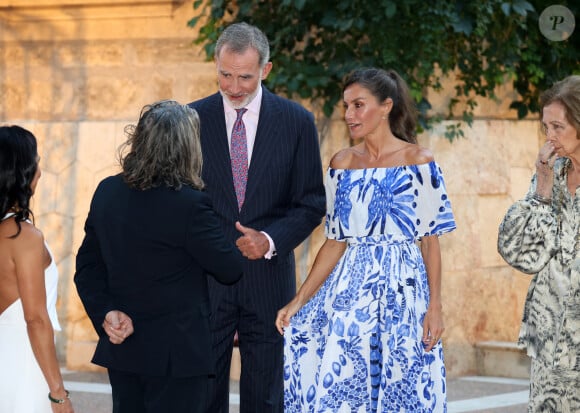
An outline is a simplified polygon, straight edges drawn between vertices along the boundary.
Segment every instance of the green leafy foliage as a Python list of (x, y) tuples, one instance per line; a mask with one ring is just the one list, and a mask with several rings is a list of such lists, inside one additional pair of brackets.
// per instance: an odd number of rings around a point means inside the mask
[[(270, 88), (291, 97), (298, 97), (322, 104), (324, 115), (330, 116), (341, 98), (342, 80), (346, 74), (357, 67), (372, 66), (395, 69), (407, 80), (420, 112), (420, 129), (429, 128), (433, 123), (446, 119), (458, 120), (446, 131), (449, 139), (462, 136), (461, 122), (472, 123), (476, 97), (495, 99), (496, 88), (510, 81), (517, 95), (511, 106), (520, 118), (538, 112), (538, 94), (555, 82), (573, 73), (580, 73), (579, 56), (580, 28), (567, 40), (560, 42), (549, 41), (539, 32), (538, 21), (540, 13), (553, 2), (542, 0), (483, 0), (479, 1), (463, 0), (269, 0), (204, 1), (196, 0), (193, 7), (197, 14), (188, 24), (200, 31), (195, 43), (203, 45), (208, 59), (213, 57), (215, 41), (225, 26), (235, 21), (244, 21), (260, 27), (270, 39), (274, 67), (267, 81)], [(449, 102), (448, 113), (433, 115), (427, 93), (428, 89), (441, 90), (441, 79), (450, 74), (456, 75), (455, 97)], [(558, 1), (577, 15), (578, 3)], [(459, 101), (463, 103), (461, 113), (454, 113)]]

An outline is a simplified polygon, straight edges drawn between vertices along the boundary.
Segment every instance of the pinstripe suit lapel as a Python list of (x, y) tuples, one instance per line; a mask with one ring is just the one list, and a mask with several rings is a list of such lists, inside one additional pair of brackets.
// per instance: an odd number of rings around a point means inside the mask
[(272, 156), (272, 145), (280, 144), (280, 140), (276, 138), (282, 133), (276, 121), (279, 117), (280, 108), (273, 94), (263, 87), (263, 93), (259, 118), (250, 166), (248, 173), (248, 180), (246, 190), (246, 200), (256, 199), (255, 192), (258, 190), (261, 178), (269, 169), (269, 164), (276, 161)]
[(223, 192), (225, 201), (237, 212), (238, 210), (236, 197), (233, 185), (233, 181), (225, 121), (223, 103), (221, 94), (217, 93), (208, 101), (207, 112), (206, 116), (202, 119), (202, 126), (206, 132), (201, 134), (205, 141), (202, 142), (204, 154), (204, 175), (211, 173), (213, 176), (211, 180), (219, 185), (219, 188), (213, 188), (212, 192), (218, 191)]

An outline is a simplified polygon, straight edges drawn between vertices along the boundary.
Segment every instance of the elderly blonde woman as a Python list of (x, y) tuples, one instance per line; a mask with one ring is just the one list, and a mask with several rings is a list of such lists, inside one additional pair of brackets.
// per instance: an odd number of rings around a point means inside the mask
[(498, 250), (506, 262), (518, 270), (533, 275), (526, 300), (519, 342), (526, 346), (528, 355), (532, 358), (529, 412), (580, 412), (580, 204), (578, 188), (580, 184), (580, 76), (570, 76), (555, 84), (541, 96), (541, 124), (547, 140), (539, 151), (536, 163), (536, 171), (526, 196), (510, 207), (499, 228)]

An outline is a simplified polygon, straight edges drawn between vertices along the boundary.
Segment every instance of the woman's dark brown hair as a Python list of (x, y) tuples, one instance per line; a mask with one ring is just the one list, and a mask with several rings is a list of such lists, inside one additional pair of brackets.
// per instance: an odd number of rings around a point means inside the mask
[(384, 102), (387, 98), (391, 98), (393, 102), (393, 107), (389, 114), (389, 123), (391, 130), (396, 137), (402, 140), (412, 143), (416, 143), (417, 109), (412, 99), (406, 82), (393, 70), (386, 71), (382, 69), (374, 68), (357, 69), (345, 77), (343, 92), (351, 85), (358, 84), (371, 92), (377, 99), (380, 103)]
[(30, 202), (33, 192), (31, 185), (38, 168), (37, 142), (35, 136), (29, 131), (19, 126), (0, 126), (0, 220), (10, 211), (15, 212), (15, 221), (18, 227), (17, 233), (10, 237), (15, 238), (20, 234), (22, 221), (29, 219), (32, 215), (30, 208)]

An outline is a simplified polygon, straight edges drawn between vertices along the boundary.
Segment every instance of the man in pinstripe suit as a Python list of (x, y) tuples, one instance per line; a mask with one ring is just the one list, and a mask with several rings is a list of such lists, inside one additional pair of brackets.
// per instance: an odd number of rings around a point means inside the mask
[[(245, 257), (244, 278), (234, 286), (224, 286), (209, 279), (213, 346), (216, 353), (217, 373), (208, 413), (226, 413), (229, 405), (229, 374), (234, 336), (237, 330), (241, 358), (240, 413), (283, 412), (283, 339), (277, 332), (274, 325), (277, 310), (286, 304), (295, 294), (295, 264), (293, 251), (320, 223), (325, 211), (325, 200), (318, 137), (312, 114), (296, 103), (273, 94), (261, 84), (271, 70), (268, 40), (259, 29), (244, 23), (237, 23), (227, 27), (217, 41), (215, 57), (219, 88), (218, 93), (190, 104), (200, 114), (202, 148), (204, 160), (203, 178), (226, 236), (235, 243)], [(237, 109), (242, 109), (247, 141), (248, 167), (245, 193), (240, 207), (234, 186), (230, 155), (230, 145)]]

